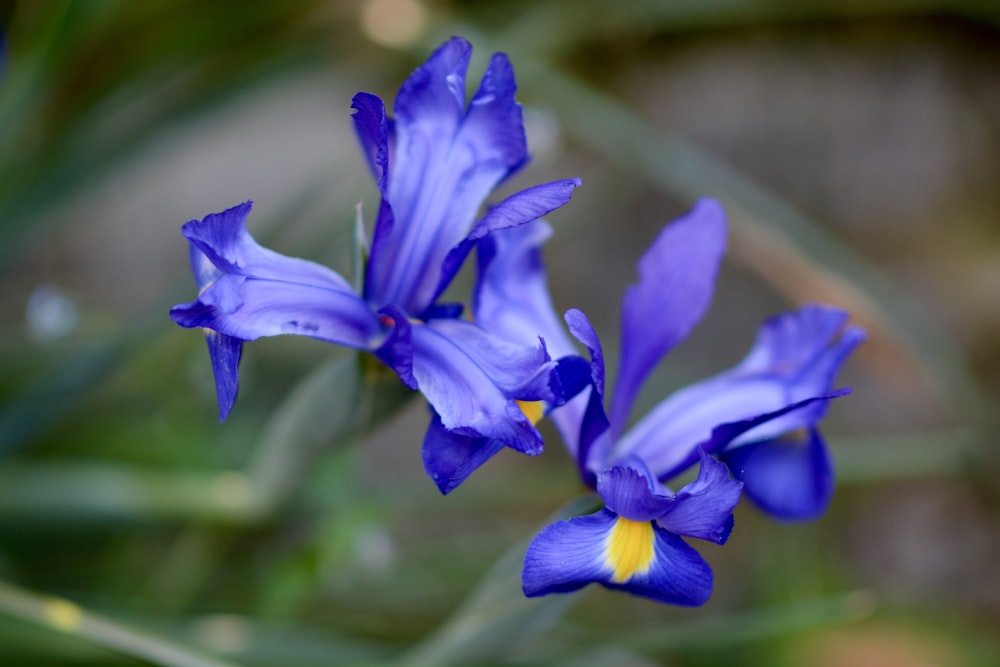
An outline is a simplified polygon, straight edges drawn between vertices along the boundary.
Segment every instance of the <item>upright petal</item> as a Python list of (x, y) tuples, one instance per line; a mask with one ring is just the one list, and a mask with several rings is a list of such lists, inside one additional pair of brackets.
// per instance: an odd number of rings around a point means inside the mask
[[(604, 407), (605, 370), (602, 346), (596, 332), (583, 312), (572, 308), (565, 313), (565, 319), (572, 335), (589, 350), (591, 357), (591, 369), (592, 385), (589, 391), (585, 391), (587, 402), (582, 413), (561, 408), (553, 413), (553, 419), (563, 432), (571, 432), (576, 427), (578, 435), (576, 454), (578, 469), (584, 482), (591, 486), (596, 486), (597, 473), (607, 466), (613, 441)], [(572, 403), (577, 404), (581, 401), (578, 397)]]
[(710, 199), (701, 199), (688, 214), (665, 227), (638, 263), (639, 282), (626, 290), (622, 304), (621, 339), (621, 363), (610, 413), (613, 436), (621, 433), (626, 426), (630, 409), (642, 383), (660, 358), (685, 338), (703, 316), (710, 302), (718, 269), (725, 247), (726, 224), (724, 211), (719, 203)]
[(536, 220), (567, 203), (571, 196), (573, 190), (581, 184), (580, 179), (567, 179), (535, 186), (521, 191), (509, 197), (491, 209), (459, 244), (450, 250), (445, 258), (437, 291), (433, 294), (435, 300), (447, 288), (475, 244), (491, 233), (518, 227)]
[(523, 344), (530, 344), (540, 336), (544, 338), (552, 356), (559, 357), (575, 353), (575, 348), (553, 306), (548, 288), (541, 247), (551, 234), (551, 227), (543, 220), (535, 220), (524, 225), (495, 232), (484, 237), (478, 245), (478, 278), (473, 291), (472, 308), (475, 321), (489, 331), (509, 340)]
[(777, 438), (741, 445), (722, 453), (721, 457), (736, 477), (743, 481), (745, 494), (765, 512), (779, 519), (794, 520), (813, 519), (823, 514), (829, 505), (834, 489), (834, 474), (832, 461), (817, 429), (811, 428)]
[(387, 234), (377, 226), (369, 273), (369, 298), (379, 305), (394, 304), (415, 315), (431, 304), (440, 283), (440, 270), (448, 252), (462, 241), (470, 229), (483, 202), (491, 190), (527, 159), (520, 105), (516, 101), (514, 75), (506, 56), (497, 53), (492, 59), (466, 114), (462, 115), (465, 76), (469, 55), (469, 45), (455, 38), (440, 48), (404, 85), (396, 101), (396, 143), (387, 196), (395, 220)]
[[(843, 311), (819, 306), (809, 306), (792, 313), (768, 320), (762, 327), (754, 347), (745, 359), (729, 371), (679, 390), (660, 403), (623, 436), (616, 445), (615, 457), (638, 456), (644, 458), (658, 476), (675, 474), (697, 460), (696, 448), (712, 439), (719, 445), (718, 438), (712, 438), (713, 430), (722, 423), (747, 422), (765, 414), (769, 417), (755, 421), (754, 428), (741, 431), (739, 442), (766, 438), (815, 424), (823, 415), (828, 401), (806, 399), (834, 395), (832, 388), (837, 370), (850, 353), (864, 338), (864, 331), (848, 326), (837, 339), (845, 318)], [(719, 451), (710, 447), (706, 451)]]
[(727, 540), (734, 523), (732, 513), (740, 498), (742, 483), (730, 479), (727, 467), (699, 449), (701, 462), (698, 478), (693, 482), (685, 486), (677, 493), (675, 503), (657, 518), (658, 524), (675, 534), (703, 539), (722, 544)]
[(389, 162), (389, 140), (388, 121), (384, 105), (380, 98), (369, 93), (360, 92), (353, 97), (352, 107), (355, 111), (352, 116), (356, 133), (380, 192), (385, 196), (387, 185)]
[[(560, 376), (564, 369), (586, 374), (572, 380), (564, 378), (562, 382), (568, 401), (549, 414), (570, 454), (576, 460), (581, 426), (589, 399), (592, 370), (585, 367), (567, 333), (552, 304), (542, 259), (541, 246), (551, 233), (549, 225), (541, 219), (523, 225), (494, 232), (484, 237), (478, 245), (479, 275), (473, 294), (473, 313), (476, 320), (486, 329), (506, 339), (527, 344), (542, 336), (552, 356), (560, 358)], [(599, 370), (603, 377), (603, 361)]]
[(590, 583), (598, 583), (610, 589), (621, 590), (661, 602), (683, 605), (701, 605), (711, 594), (713, 577), (709, 566), (696, 551), (679, 538), (651, 522), (633, 522), (605, 509), (595, 514), (554, 523), (544, 528), (528, 547), (522, 572), (522, 589), (528, 597), (575, 591)]
[(597, 476), (597, 489), (607, 509), (624, 518), (639, 522), (654, 520), (670, 510), (676, 501), (674, 495), (666, 494), (651, 475), (641, 459), (636, 459), (628, 464), (610, 467)]

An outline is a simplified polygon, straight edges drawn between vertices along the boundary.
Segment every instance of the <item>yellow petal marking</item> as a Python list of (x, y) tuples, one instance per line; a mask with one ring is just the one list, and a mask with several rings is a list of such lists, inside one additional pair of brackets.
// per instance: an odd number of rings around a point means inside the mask
[(544, 405), (542, 401), (522, 401), (518, 400), (516, 402), (522, 411), (532, 424), (533, 425), (537, 424), (539, 420), (543, 417), (544, 409)]
[(633, 521), (619, 516), (607, 539), (605, 554), (605, 562), (613, 571), (613, 582), (623, 583), (636, 574), (643, 574), (648, 571), (654, 556), (654, 538), (652, 522), (646, 521)]

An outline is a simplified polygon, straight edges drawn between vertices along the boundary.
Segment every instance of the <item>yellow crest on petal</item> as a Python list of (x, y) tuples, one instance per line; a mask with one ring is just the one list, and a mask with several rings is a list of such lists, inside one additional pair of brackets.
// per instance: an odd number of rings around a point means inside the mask
[(652, 523), (648, 521), (633, 521), (619, 516), (607, 539), (605, 553), (606, 565), (613, 570), (613, 582), (623, 583), (636, 574), (643, 574), (648, 571), (654, 556), (654, 536)]
[(529, 420), (532, 425), (537, 424), (544, 414), (544, 403), (541, 401), (523, 401), (517, 400), (516, 402), (522, 411)]

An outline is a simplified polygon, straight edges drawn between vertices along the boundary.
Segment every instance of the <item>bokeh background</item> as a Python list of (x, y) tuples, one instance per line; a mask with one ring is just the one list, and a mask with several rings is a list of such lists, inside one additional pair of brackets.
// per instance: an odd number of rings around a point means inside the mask
[[(292, 0), (231, 2), (0, 2), (0, 583), (0, 663), (15, 665), (138, 665), (159, 649), (157, 664), (360, 665), (398, 659), (403, 664), (545, 665), (984, 666), (1000, 664), (1000, 457), (996, 441), (1000, 359), (1000, 5), (970, 1), (571, 1)], [(549, 515), (583, 492), (553, 430), (539, 460), (504, 452), (449, 497), (441, 497), (422, 470), (418, 448), (428, 416), (419, 399), (394, 412), (371, 397), (345, 397), (339, 372), (357, 372), (344, 350), (290, 336), (254, 342), (245, 349), (240, 400), (221, 426), (202, 336), (171, 324), (166, 311), (194, 295), (180, 224), (253, 198), (250, 229), (265, 245), (350, 272), (350, 239), (357, 201), (373, 213), (378, 199), (350, 127), (350, 98), (361, 89), (392, 99), (405, 76), (452, 33), (476, 45), (470, 86), (494, 49), (509, 53), (518, 75), (534, 161), (497, 195), (553, 178), (583, 177), (572, 203), (549, 218), (556, 231), (546, 253), (556, 307), (585, 309), (602, 335), (614, 369), (619, 299), (640, 254), (662, 226), (705, 194), (721, 198), (731, 218), (730, 248), (709, 315), (648, 381), (636, 415), (684, 383), (724, 369), (742, 358), (764, 316), (817, 300), (848, 308), (871, 336), (841, 374), (855, 395), (836, 402), (824, 428), (841, 475), (830, 513), (812, 524), (778, 524), (741, 505), (729, 544), (701, 548), (716, 570), (716, 594), (702, 609), (676, 609), (595, 588), (553, 603), (518, 599), (516, 552)], [(328, 425), (359, 410), (369, 426), (330, 441)], [(453, 612), (485, 576), (494, 584), (479, 596), (497, 603)], [(449, 618), (469, 621), (457, 635), (433, 634)], [(391, 379), (381, 379), (378, 396), (400, 396)], [(123, 651), (122, 635), (141, 648)]]

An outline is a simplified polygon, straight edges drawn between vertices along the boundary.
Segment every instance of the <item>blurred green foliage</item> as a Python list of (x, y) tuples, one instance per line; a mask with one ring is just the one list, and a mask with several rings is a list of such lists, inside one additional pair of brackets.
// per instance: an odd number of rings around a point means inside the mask
[[(1000, 94), (997, 8), (977, 2), (568, 2), (426, 2), (414, 33), (388, 46), (368, 0), (219, 3), (94, 1), (2, 3), (3, 67), (0, 71), (0, 425), (0, 591), (0, 663), (23, 665), (360, 665), (365, 664), (676, 665), (993, 665), (1000, 657), (993, 631), (1000, 619), (996, 406), (1000, 398), (999, 195)], [(552, 219), (557, 231), (548, 251), (556, 305), (586, 309), (601, 330), (613, 366), (615, 309), (636, 257), (661, 224), (702, 194), (721, 197), (732, 219), (732, 249), (710, 317), (642, 394), (648, 405), (687, 380), (724, 368), (744, 351), (760, 318), (803, 299), (827, 300), (850, 309), (873, 337), (848, 373), (856, 395), (837, 404), (827, 429), (843, 480), (831, 514), (813, 525), (776, 525), (741, 506), (731, 543), (706, 554), (716, 569), (716, 594), (702, 610), (668, 608), (600, 590), (538, 601), (521, 598), (517, 576), (523, 541), (581, 490), (552, 430), (539, 461), (505, 452), (451, 497), (441, 498), (422, 472), (418, 449), (427, 414), (395, 380), (343, 351), (302, 340), (260, 340), (245, 351), (242, 394), (227, 424), (217, 424), (210, 370), (200, 335), (171, 325), (166, 310), (192, 293), (179, 224), (247, 197), (257, 198), (256, 229), (282, 251), (348, 268), (355, 201), (375, 196), (349, 130), (349, 95), (362, 88), (389, 98), (406, 73), (449, 33), (472, 39), (480, 63), (491, 50), (508, 51), (518, 73), (536, 159), (521, 182), (582, 175), (581, 196)]]

